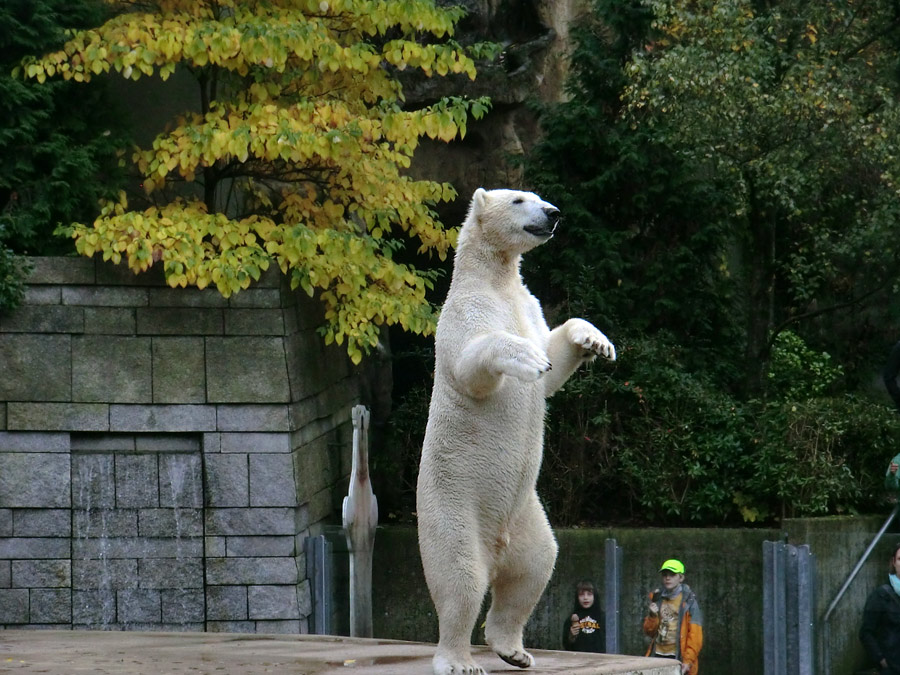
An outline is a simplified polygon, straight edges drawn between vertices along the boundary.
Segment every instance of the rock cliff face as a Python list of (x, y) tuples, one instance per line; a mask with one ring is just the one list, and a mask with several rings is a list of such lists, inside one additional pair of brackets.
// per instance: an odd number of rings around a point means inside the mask
[(413, 170), (416, 176), (454, 184), (461, 198), (441, 212), (445, 223), (451, 225), (461, 222), (470, 195), (477, 187), (494, 188), (524, 188), (522, 172), (514, 160), (524, 153), (540, 134), (533, 111), (527, 105), (534, 101), (546, 102), (562, 100), (569, 47), (569, 27), (589, 6), (588, 0), (465, 0), (461, 3), (469, 13), (459, 24), (456, 37), (463, 44), (490, 40), (503, 46), (503, 52), (494, 63), (480, 65), (477, 78), (473, 83), (464, 77), (432, 79), (421, 78), (406, 84), (407, 99), (415, 103), (431, 101), (450, 93), (471, 96), (490, 96), (493, 108), (481, 121), (470, 121), (465, 139), (448, 144), (425, 142), (416, 155)]

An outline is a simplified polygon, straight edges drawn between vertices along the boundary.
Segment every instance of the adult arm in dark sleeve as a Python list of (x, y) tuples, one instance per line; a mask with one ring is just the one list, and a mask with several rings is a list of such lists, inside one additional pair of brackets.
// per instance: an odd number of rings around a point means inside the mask
[(862, 621), (859, 633), (859, 638), (862, 643), (869, 658), (875, 663), (880, 663), (884, 657), (876, 638), (876, 632), (879, 624), (882, 618), (883, 609), (880, 595), (880, 591), (877, 587), (868, 597), (863, 612)]
[(897, 377), (900, 372), (900, 342), (897, 342), (894, 346), (891, 351), (883, 372), (883, 381), (899, 412), (900, 410), (900, 387), (897, 382)]

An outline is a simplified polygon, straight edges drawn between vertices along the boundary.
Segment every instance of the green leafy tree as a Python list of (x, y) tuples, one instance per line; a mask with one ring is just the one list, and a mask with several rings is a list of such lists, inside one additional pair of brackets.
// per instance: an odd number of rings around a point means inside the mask
[(15, 254), (54, 254), (74, 251), (73, 243), (69, 239), (52, 236), (56, 227), (81, 219), (93, 219), (99, 211), (98, 198), (114, 195), (121, 184), (117, 152), (122, 146), (120, 125), (110, 98), (102, 85), (80, 87), (62, 81), (42, 86), (13, 75), (13, 71), (24, 57), (60, 47), (65, 42), (66, 30), (97, 24), (105, 13), (101, 2), (70, 2), (66, 0), (9, 0), (0, 4), (0, 158), (0, 288), (0, 307), (12, 307), (21, 295), (21, 282), (26, 266)]
[(324, 339), (344, 343), (355, 362), (378, 340), (379, 326), (397, 324), (410, 331), (426, 334), (434, 328), (434, 310), (424, 296), (432, 275), (395, 259), (404, 237), (417, 242), (419, 252), (445, 257), (454, 237), (439, 224), (432, 205), (456, 196), (451, 185), (411, 178), (405, 171), (422, 136), (447, 141), (465, 133), (467, 116), (484, 114), (487, 100), (443, 99), (423, 108), (406, 109), (399, 74), (413, 68), (428, 76), (475, 75), (474, 59), (450, 38), (463, 10), (437, 8), (431, 0), (388, 1), (384, 0), (161, 0), (143, 3), (113, 3), (121, 13), (98, 28), (76, 33), (61, 50), (24, 64), (25, 74), (40, 81), (56, 77), (85, 81), (112, 70), (131, 80), (153, 73), (166, 80), (179, 67), (193, 75), (200, 91), (201, 110), (183, 115), (148, 148), (134, 153), (150, 205), (135, 210), (124, 194), (105, 205), (99, 219), (73, 229), (78, 252), (126, 262), (136, 272), (161, 263), (171, 286), (216, 286), (225, 296), (247, 287), (273, 262), (311, 295), (317, 292), (325, 307)]
[[(670, 3), (693, 31), (669, 35), (658, 5), (625, 0), (598, 0), (577, 28), (568, 101), (545, 109), (540, 120), (545, 133), (526, 164), (531, 181), (561, 207), (565, 218), (552, 246), (534, 253), (527, 281), (570, 313), (583, 314), (608, 330), (620, 353), (614, 373), (584, 372), (552, 399), (540, 488), (554, 522), (724, 523), (871, 509), (883, 498), (878, 486), (900, 426), (892, 410), (853, 391), (846, 368), (877, 341), (869, 321), (888, 323), (896, 231), (892, 186), (893, 139), (870, 135), (892, 120), (893, 46), (887, 39), (894, 22), (887, 6), (865, 6), (865, 30), (843, 16), (863, 51), (869, 49), (864, 34), (886, 51), (865, 68), (850, 49), (844, 74), (854, 83), (834, 98), (853, 96), (867, 116), (831, 121), (820, 139), (788, 92), (760, 118), (742, 86), (723, 94), (717, 81), (699, 79), (707, 58), (716, 62), (707, 68), (729, 81), (759, 63), (719, 41), (724, 27), (704, 16), (712, 12), (723, 25), (754, 11), (790, 16), (803, 37), (812, 8), (785, 3), (748, 9), (742, 3)], [(753, 161), (737, 162), (734, 157), (751, 132), (776, 136)], [(769, 228), (771, 246), (762, 259), (754, 227)], [(757, 181), (753, 199), (746, 197), (742, 170)], [(792, 50), (776, 39), (788, 72), (793, 68)], [(791, 192), (790, 213), (780, 200)], [(808, 114), (823, 109), (808, 100)], [(871, 354), (865, 377), (871, 379)]]
[(702, 174), (716, 176), (728, 201), (735, 252), (727, 264), (742, 284), (746, 336), (745, 381), (748, 392), (762, 392), (772, 341), (781, 329), (831, 310), (854, 310), (877, 299), (882, 302), (896, 275), (900, 211), (897, 193), (900, 177), (900, 108), (897, 104), (898, 28), (900, 11), (896, 3), (881, 0), (864, 4), (836, 2), (809, 3), (790, 0), (764, 4), (747, 0), (697, 4), (673, 0), (651, 1), (655, 31), (625, 68), (629, 81), (624, 91), (631, 125), (656, 131), (657, 137)]

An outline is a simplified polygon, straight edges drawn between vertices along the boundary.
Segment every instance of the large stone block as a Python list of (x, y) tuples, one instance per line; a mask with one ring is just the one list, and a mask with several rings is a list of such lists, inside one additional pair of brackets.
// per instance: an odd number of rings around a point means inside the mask
[(294, 555), (294, 537), (288, 536), (232, 536), (227, 538), (227, 557), (284, 557)]
[(281, 292), (275, 283), (272, 288), (262, 288), (258, 287), (247, 289), (232, 295), (229, 299), (229, 306), (233, 308), (277, 308), (281, 306)]
[(72, 587), (78, 590), (107, 589), (112, 590), (132, 588), (138, 587), (138, 561), (134, 559), (87, 559), (75, 558), (72, 562)]
[(0, 379), (0, 400), (11, 401), (71, 401), (71, 337), (66, 335), (14, 334), (0, 334), (0, 371), (3, 375)]
[(178, 589), (203, 588), (203, 563), (202, 558), (175, 558), (173, 559), (151, 559), (139, 561), (139, 587), (147, 589)]
[(273, 535), (293, 535), (295, 526), (294, 517), (294, 510), (289, 508), (208, 508), (206, 512), (206, 534), (210, 536)]
[(197, 537), (203, 535), (203, 528), (202, 509), (196, 508), (161, 508), (159, 509), (140, 509), (139, 514), (139, 531), (141, 537)]
[(192, 337), (153, 337), (153, 402), (158, 403), (204, 403), (206, 399), (206, 375), (204, 357), (204, 343), (202, 338)]
[(111, 431), (132, 432), (192, 432), (215, 431), (216, 419), (215, 406), (193, 405), (127, 405), (112, 404), (109, 409)]
[(290, 453), (292, 449), (290, 435), (286, 433), (222, 433), (220, 452), (227, 453)]
[(5, 537), (9, 537), (13, 535), (13, 509), (0, 509), (0, 536)]
[(117, 618), (120, 623), (157, 623), (161, 621), (161, 599), (159, 590), (137, 589), (125, 589), (116, 592), (117, 608)]
[(103, 509), (113, 509), (115, 505), (115, 455), (103, 453), (72, 453), (72, 504), (75, 508), (90, 511), (95, 511)]
[(207, 395), (209, 403), (278, 403), (290, 401), (290, 396), (283, 340), (279, 338), (257, 337), (236, 338), (207, 338)]
[(0, 452), (38, 452), (42, 453), (59, 452), (69, 452), (70, 448), (69, 434), (65, 433), (21, 432), (0, 432)]
[(71, 594), (68, 590), (56, 589), (32, 589), (30, 593), (30, 624), (70, 624), (72, 616), (72, 605)]
[(60, 559), (67, 558), (70, 553), (70, 538), (24, 537), (15, 537), (13, 538), (0, 538), (0, 559)]
[(56, 305), (23, 305), (5, 314), (0, 315), (0, 332), (5, 333), (72, 333), (76, 334), (84, 332), (84, 313), (82, 307), (76, 307)]
[(95, 264), (92, 259), (81, 257), (76, 258), (51, 256), (41, 257), (36, 256), (28, 258), (33, 267), (27, 280), (28, 284), (61, 284), (65, 285), (80, 284), (93, 284), (95, 279)]
[(303, 623), (295, 619), (293, 620), (276, 620), (266, 621), (262, 620), (256, 621), (256, 633), (272, 634), (295, 635), (303, 632)]
[(159, 454), (160, 490), (160, 506), (186, 508), (199, 508), (203, 506), (203, 484), (201, 458), (199, 453), (187, 454), (181, 453)]
[(110, 626), (116, 622), (116, 590), (75, 590), (72, 594), (72, 621), (75, 627), (89, 626), (95, 628)]
[(223, 404), (217, 406), (217, 427), (220, 432), (284, 432), (290, 431), (289, 409), (287, 405), (229, 405)]
[(121, 307), (144, 307), (148, 304), (147, 293), (146, 289), (122, 287), (121, 288), (109, 287), (72, 286), (62, 288), (62, 301), (64, 305), (86, 306)]
[(48, 305), (57, 305), (61, 304), (61, 286), (36, 286), (30, 285), (25, 287), (25, 292), (23, 306)]
[(120, 558), (138, 558), (142, 559), (155, 558), (199, 558), (203, 553), (203, 547), (201, 538), (192, 538), (179, 540), (174, 538), (138, 538), (116, 537), (107, 539), (72, 539), (72, 557), (85, 559)]
[(262, 507), (281, 506), (293, 506), (297, 504), (297, 491), (295, 486), (292, 457), (288, 454), (254, 454), (249, 456), (250, 464), (250, 505)]
[(300, 617), (309, 617), (312, 613), (312, 595), (310, 581), (308, 580), (304, 580), (297, 585), (297, 589), (299, 608)]
[(12, 588), (71, 588), (71, 562), (67, 559), (62, 560), (12, 560)]
[(118, 335), (134, 335), (136, 331), (136, 309), (129, 307), (84, 307), (84, 333), (89, 334)]
[(0, 624), (24, 624), (29, 622), (29, 591), (26, 589), (0, 589)]
[[(14, 509), (12, 513), (12, 535), (30, 537), (36, 536), (59, 537), (67, 537), (71, 535), (72, 512), (67, 509)], [(0, 512), (0, 525), (3, 521), (2, 510)], [(0, 526), (0, 532), (2, 532), (2, 526)]]
[(77, 431), (109, 431), (109, 405), (104, 403), (35, 403), (11, 402), (7, 405), (7, 430), (32, 430)]
[[(76, 509), (72, 511), (73, 536), (80, 539), (90, 538), (135, 537), (139, 534), (136, 509), (114, 509), (93, 508), (86, 510)], [(110, 489), (111, 494), (115, 493)]]
[(193, 308), (210, 307), (226, 307), (229, 301), (214, 289), (180, 288), (167, 288), (150, 289), (149, 294), (150, 307), (177, 307), (182, 308), (189, 307)]
[(72, 349), (72, 400), (79, 402), (147, 403), (152, 401), (151, 343), (149, 338), (109, 336), (78, 336), (73, 338)]
[(299, 611), (296, 585), (276, 585), (274, 586), (249, 586), (248, 591), (248, 599), (249, 619), (254, 620), (280, 620), (299, 619)]
[(7, 560), (0, 560), (0, 588), (11, 588), (11, 561)]
[(216, 507), (244, 507), (249, 505), (249, 469), (246, 455), (234, 455), (216, 454), (207, 456), (205, 464), (206, 478), (206, 496), (209, 506)]
[(225, 334), (230, 335), (281, 336), (285, 335), (285, 327), (281, 308), (275, 309), (231, 309), (225, 313)]
[(96, 259), (96, 283), (100, 285), (117, 286), (121, 285), (138, 287), (143, 286), (166, 286), (162, 265), (152, 266), (149, 270), (136, 274), (125, 264), (115, 264), (110, 261), (104, 261)]
[(146, 508), (159, 506), (159, 480), (157, 455), (129, 455), (117, 456), (115, 464), (116, 474), (116, 508)]
[(208, 620), (223, 621), (237, 621), (246, 620), (248, 616), (247, 597), (247, 586), (215, 586), (211, 585), (206, 587), (207, 615)]
[(161, 610), (163, 623), (170, 624), (184, 624), (201, 622), (205, 621), (204, 590), (184, 589), (161, 590)]
[(67, 455), (46, 453), (0, 453), (0, 507), (21, 508), (52, 508), (67, 507), (71, 506), (70, 483), (70, 460)]
[(214, 308), (137, 308), (137, 332), (141, 335), (222, 335), (224, 331), (223, 309)]
[(239, 584), (258, 585), (296, 584), (298, 580), (297, 564), (293, 558), (226, 558), (222, 559), (207, 559), (206, 572), (206, 583), (210, 585), (235, 585)]

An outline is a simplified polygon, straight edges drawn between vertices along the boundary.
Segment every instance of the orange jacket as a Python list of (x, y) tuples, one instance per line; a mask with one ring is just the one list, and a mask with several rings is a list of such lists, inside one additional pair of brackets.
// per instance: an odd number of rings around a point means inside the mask
[[(702, 613), (693, 591), (686, 584), (682, 584), (682, 598), (679, 610), (679, 648), (676, 656), (681, 662), (690, 664), (689, 675), (698, 675), (698, 657), (703, 644)], [(652, 656), (654, 651), (656, 638), (659, 625), (659, 614), (655, 616), (649, 615), (644, 618), (643, 625), (644, 633), (653, 638), (645, 656)], [(656, 589), (650, 595), (650, 601), (658, 604), (660, 599), (660, 590)]]

